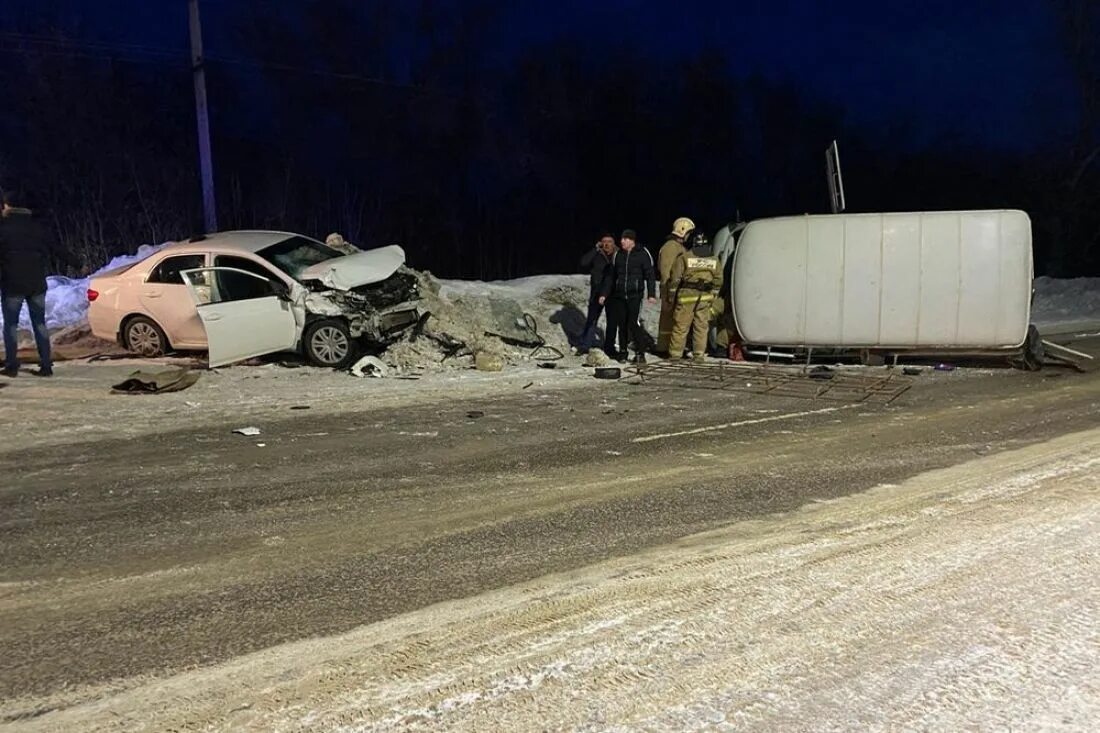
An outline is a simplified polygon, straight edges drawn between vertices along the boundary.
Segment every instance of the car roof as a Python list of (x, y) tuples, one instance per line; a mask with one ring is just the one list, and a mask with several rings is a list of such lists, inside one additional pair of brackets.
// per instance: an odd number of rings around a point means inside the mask
[(176, 254), (195, 251), (240, 252), (255, 253), (267, 247), (292, 237), (302, 237), (311, 241), (316, 241), (309, 237), (289, 232), (258, 230), (242, 230), (213, 233), (192, 238), (188, 240), (174, 243), (163, 248), (159, 254)]

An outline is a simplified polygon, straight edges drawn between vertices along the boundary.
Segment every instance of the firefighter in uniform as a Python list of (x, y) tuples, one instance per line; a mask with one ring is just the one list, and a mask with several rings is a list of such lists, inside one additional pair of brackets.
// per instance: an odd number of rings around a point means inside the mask
[(713, 315), (712, 310), (713, 303), (723, 284), (723, 273), (717, 257), (713, 256), (709, 242), (703, 233), (695, 235), (694, 246), (678, 257), (672, 266), (671, 279), (675, 286), (674, 299), (673, 328), (669, 347), (671, 359), (682, 358), (689, 331), (692, 337), (692, 352), (695, 361), (702, 362), (706, 357), (708, 333)]
[(672, 269), (674, 264), (687, 251), (686, 244), (696, 228), (693, 221), (685, 216), (675, 220), (670, 234), (658, 254), (657, 274), (660, 286), (661, 309), (656, 350), (656, 354), (678, 358), (683, 354), (670, 351), (670, 344), (673, 327), (673, 314), (676, 306), (675, 297), (676, 286), (672, 278)]

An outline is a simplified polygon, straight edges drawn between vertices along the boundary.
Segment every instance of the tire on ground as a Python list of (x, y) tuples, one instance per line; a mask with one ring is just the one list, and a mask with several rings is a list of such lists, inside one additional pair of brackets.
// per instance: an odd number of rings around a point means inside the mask
[(1029, 324), (1026, 338), (1022, 350), (1020, 361), (1022, 368), (1028, 371), (1038, 371), (1042, 369), (1045, 355), (1045, 349), (1040, 332), (1034, 324)]
[(358, 348), (346, 322), (340, 319), (331, 318), (313, 321), (306, 328), (303, 335), (302, 346), (305, 357), (312, 365), (336, 369), (344, 369), (350, 367), (358, 357)]
[(145, 357), (155, 357), (162, 356), (172, 349), (163, 329), (150, 318), (143, 316), (133, 316), (126, 321), (123, 327), (121, 337), (122, 345), (127, 351)]

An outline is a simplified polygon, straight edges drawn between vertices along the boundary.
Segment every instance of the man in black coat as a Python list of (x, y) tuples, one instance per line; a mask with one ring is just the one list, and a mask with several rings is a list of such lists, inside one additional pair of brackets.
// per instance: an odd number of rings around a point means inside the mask
[[(628, 340), (633, 337), (636, 352), (635, 363), (645, 363), (644, 353), (649, 346), (650, 339), (640, 322), (642, 301), (646, 296), (651, 304), (656, 303), (656, 282), (654, 260), (646, 248), (637, 248), (635, 231), (627, 229), (623, 232), (620, 242), (620, 250), (613, 257), (609, 272), (601, 290), (600, 304), (606, 303), (608, 314), (608, 324), (604, 347), (605, 352), (621, 361), (627, 360)], [(618, 338), (619, 350), (615, 351), (616, 334)]]
[(39, 376), (53, 376), (49, 335), (46, 325), (45, 312), (47, 284), (46, 279), (52, 249), (45, 229), (34, 217), (19, 194), (5, 189), (0, 224), (0, 300), (2, 308), (5, 355), (3, 374), (9, 377), (17, 376), (19, 369), (17, 346), (19, 316), (23, 303), (27, 304), (40, 360)]
[(594, 248), (589, 250), (580, 260), (580, 270), (590, 276), (590, 289), (586, 322), (578, 346), (578, 353), (586, 353), (593, 344), (597, 324), (604, 307), (600, 299), (601, 289), (616, 250), (614, 237), (609, 233), (603, 233)]

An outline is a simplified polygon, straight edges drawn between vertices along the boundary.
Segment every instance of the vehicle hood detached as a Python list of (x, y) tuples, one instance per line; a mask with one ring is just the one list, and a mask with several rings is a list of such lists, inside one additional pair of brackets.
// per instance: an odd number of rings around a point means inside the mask
[(378, 283), (392, 276), (406, 261), (404, 249), (396, 244), (356, 254), (344, 256), (325, 261), (304, 269), (299, 276), (301, 280), (319, 281), (323, 285), (334, 290), (347, 291), (357, 287)]

